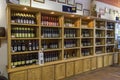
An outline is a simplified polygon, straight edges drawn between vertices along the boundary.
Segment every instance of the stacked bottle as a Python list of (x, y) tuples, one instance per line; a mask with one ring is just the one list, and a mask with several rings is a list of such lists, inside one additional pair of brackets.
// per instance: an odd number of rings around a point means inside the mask
[(44, 53), (44, 62), (50, 62), (59, 60), (59, 52), (57, 51), (53, 51), (55, 52), (48, 52)]
[(114, 23), (108, 22), (107, 25), (107, 29), (114, 29)]
[(91, 40), (89, 39), (83, 39), (82, 42), (82, 46), (91, 46)]
[(55, 42), (48, 42), (44, 40), (43, 42), (42, 40), (42, 47), (44, 50), (47, 49), (54, 49), (58, 48), (58, 42), (54, 41)]
[(36, 33), (35, 30), (36, 32), (35, 28), (29, 27), (19, 27), (21, 26), (17, 27), (15, 27), (15, 26), (11, 28), (11, 36), (14, 38), (32, 38), (36, 37)]
[(106, 51), (109, 52), (113, 52), (114, 46), (107, 46)]
[(22, 54), (12, 55), (11, 63), (11, 67), (14, 68), (18, 67), (23, 66), (35, 64), (39, 63), (38, 62), (38, 54), (36, 53), (30, 53), (28, 54)]
[(11, 43), (11, 52), (17, 52), (30, 51), (38, 50), (39, 48), (39, 44), (38, 40), (13, 40)]
[(103, 53), (102, 48), (103, 47), (96, 47), (96, 53), (98, 54)]
[(42, 28), (42, 33), (41, 33), (43, 38), (56, 38), (60, 37), (60, 30), (57, 28)]
[(64, 26), (67, 27), (74, 27), (74, 23), (72, 19), (65, 19)]
[(64, 51), (64, 59), (67, 59), (77, 57), (77, 53), (74, 49), (73, 51)]
[(58, 17), (52, 16), (42, 15), (41, 19), (41, 23), (42, 25), (51, 26), (59, 26), (59, 21)]
[(90, 37), (90, 33), (89, 30), (82, 30), (82, 37)]
[(84, 48), (86, 49), (82, 49), (82, 56), (88, 56), (92, 53), (91, 52), (89, 48)]
[(36, 24), (36, 19), (35, 14), (31, 13), (18, 12), (14, 12), (14, 10), (11, 14), (11, 22), (14, 23), (28, 24)]
[(76, 42), (78, 41), (74, 40), (65, 40), (64, 45), (65, 48), (69, 48), (76, 47)]
[(74, 29), (65, 29), (64, 33), (64, 37), (67, 38), (76, 37), (76, 30)]
[(101, 43), (101, 39), (96, 39), (96, 45), (103, 45)]

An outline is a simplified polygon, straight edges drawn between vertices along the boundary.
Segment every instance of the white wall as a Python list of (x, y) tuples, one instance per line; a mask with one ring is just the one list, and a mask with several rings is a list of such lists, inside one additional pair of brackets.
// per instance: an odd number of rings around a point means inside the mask
[[(3, 41), (2, 39), (2, 43), (0, 49), (0, 71), (1, 71), (3, 75), (7, 76), (7, 71), (6, 67), (7, 63), (7, 41), (5, 40)], [(4, 28), (8, 27), (6, 25), (6, 0), (0, 0), (0, 27), (6, 27)]]
[[(48, 0), (45, 0), (45, 1), (44, 5), (43, 3), (36, 2), (32, 0), (32, 7), (34, 7), (46, 9), (58, 11), (62, 12), (62, 5), (66, 5), (68, 4), (63, 4), (56, 2)], [(75, 0), (75, 2), (78, 2), (83, 4), (83, 9), (90, 9), (90, 1), (92, 0)], [(78, 12), (74, 14), (77, 14), (82, 15), (84, 13), (81, 11), (76, 11)], [(58, 0), (56, 0), (56, 1), (57, 1)]]
[[(120, 8), (107, 4), (97, 1), (96, 0), (97, 10), (98, 13), (99, 9), (100, 8), (105, 9), (106, 8), (114, 10), (118, 10), (118, 11), (120, 15)], [(107, 14), (107, 13), (101, 17), (108, 19), (115, 20), (115, 18), (117, 14)]]

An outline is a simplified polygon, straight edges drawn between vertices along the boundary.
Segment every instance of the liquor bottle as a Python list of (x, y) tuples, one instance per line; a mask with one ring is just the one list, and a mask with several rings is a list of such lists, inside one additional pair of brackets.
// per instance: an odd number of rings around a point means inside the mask
[(67, 59), (67, 51), (65, 51), (64, 54), (64, 59)]
[(32, 43), (29, 39), (28, 44), (28, 50), (31, 51), (32, 49)]
[(12, 57), (14, 61), (13, 64), (13, 68), (14, 68), (18, 66), (17, 58), (18, 59), (17, 55), (14, 55), (14, 57)]
[(26, 34), (27, 38), (31, 38), (31, 28), (27, 28)]
[(29, 65), (30, 61), (29, 63), (29, 55), (27, 54), (25, 54), (25, 65)]
[[(12, 42), (12, 44), (14, 52), (17, 52), (17, 44), (16, 40)], [(13, 45), (14, 45), (14, 46), (13, 47)]]
[(21, 66), (24, 66), (25, 64), (25, 55), (23, 54), (21, 54)]
[(21, 50), (21, 44), (20, 40), (18, 41), (17, 42), (17, 51), (20, 52)]
[(14, 66), (15, 60), (15, 55), (12, 55), (11, 64), (11, 68), (15, 68), (15, 64)]
[(36, 40), (32, 40), (32, 45), (33, 43), (32, 48), (32, 50), (37, 50), (36, 47), (37, 47), (36, 43), (37, 45), (37, 41)]
[(33, 64), (36, 64), (36, 58), (37, 54), (36, 53), (32, 53), (32, 60)]
[(11, 52), (15, 52), (14, 49), (14, 41), (11, 41)]
[(22, 62), (21, 57), (21, 55), (16, 55), (18, 56), (17, 63), (18, 63), (17, 67), (20, 67), (22, 64), (21, 60)]
[(11, 15), (11, 22), (14, 23), (15, 23), (15, 12), (12, 12)]
[(25, 41), (23, 39), (21, 43), (21, 49), (22, 47), (21, 51), (25, 51), (26, 50)]
[(39, 50), (39, 41), (36, 40), (35, 43), (35, 49), (38, 50)]

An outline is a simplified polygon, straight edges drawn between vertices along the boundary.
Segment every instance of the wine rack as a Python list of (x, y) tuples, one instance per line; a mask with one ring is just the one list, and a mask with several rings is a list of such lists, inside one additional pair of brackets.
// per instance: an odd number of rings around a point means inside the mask
[(107, 25), (106, 34), (107, 39), (106, 37), (106, 51), (107, 53), (111, 53), (115, 52), (115, 36), (114, 38), (115, 34), (115, 30), (114, 32), (115, 28), (115, 22), (107, 21)]
[(82, 18), (81, 21), (81, 56), (90, 56), (94, 54), (93, 50), (94, 48), (93, 49), (94, 43), (94, 20), (90, 18)]
[(84, 56), (88, 56), (93, 55), (93, 47), (89, 47), (91, 48), (82, 48), (81, 51), (81, 55)]
[(98, 54), (104, 54), (106, 51), (106, 46), (105, 48), (106, 44), (106, 21), (104, 20), (96, 20), (95, 23), (95, 53)]
[(105, 46), (99, 46), (95, 48), (95, 50), (96, 54), (101, 54), (105, 53)]
[(78, 50), (74, 49), (70, 50), (65, 50), (64, 53), (64, 59), (66, 60), (67, 59), (74, 58), (78, 57)]
[(37, 40), (12, 40), (11, 45), (11, 52), (13, 53), (18, 52), (31, 51), (39, 50), (39, 41)]
[(53, 51), (51, 52), (45, 52), (44, 55), (44, 63), (46, 63), (56, 61), (60, 60), (60, 52), (58, 51)]
[(104, 30), (106, 29), (105, 24), (106, 26), (105, 21), (106, 20), (96, 20), (96, 23), (95, 28), (99, 30), (101, 29)]
[(82, 38), (86, 38), (93, 37), (93, 30), (91, 29), (92, 30), (88, 29), (82, 29), (81, 32), (81, 36)]
[(15, 55), (17, 54), (12, 55), (11, 59), (12, 57), (11, 62), (11, 68), (14, 68), (24, 66), (36, 64), (38, 63), (38, 54), (36, 53), (31, 53), (27, 54), (28, 53), (24, 54), (19, 54)]
[[(51, 74), (51, 68), (54, 72), (55, 69), (56, 74), (52, 74), (53, 76), (52, 80), (57, 74), (58, 78), (60, 78), (66, 75), (72, 75), (69, 73), (79, 73), (80, 66), (84, 64), (84, 68), (92, 67), (93, 63), (97, 69), (97, 64), (99, 67), (99, 64), (97, 61), (99, 56), (101, 61), (102, 57), (101, 56), (102, 53), (102, 56), (106, 56), (110, 54), (114, 54), (115, 50), (114, 45), (115, 47), (115, 41), (114, 43), (115, 38), (114, 31), (115, 23), (116, 22), (107, 20), (90, 17), (86, 17), (78, 15), (72, 15), (68, 13), (64, 13), (52, 11), (44, 10), (28, 7), (27, 6), (28, 10), (23, 10), (23, 5), (18, 8), (11, 4), (8, 8), (8, 71), (10, 74), (16, 72), (16, 71), (25, 70), (26, 73), (32, 69), (30, 68), (40, 68), (41, 71), (40, 71), (42, 75), (49, 72), (50, 76)], [(72, 71), (68, 64), (72, 65), (76, 65), (72, 67), (74, 71)], [(61, 67), (63, 70), (65, 75), (61, 75)], [(43, 60), (42, 64), (39, 63), (42, 58)], [(85, 63), (84, 62), (89, 62), (89, 65)], [(65, 68), (68, 68), (66, 67), (70, 68), (70, 70)], [(102, 65), (102, 61), (100, 65)], [(82, 70), (80, 71), (84, 71), (86, 70)], [(47, 68), (48, 72), (46, 70)], [(32, 72), (30, 73), (33, 74)]]

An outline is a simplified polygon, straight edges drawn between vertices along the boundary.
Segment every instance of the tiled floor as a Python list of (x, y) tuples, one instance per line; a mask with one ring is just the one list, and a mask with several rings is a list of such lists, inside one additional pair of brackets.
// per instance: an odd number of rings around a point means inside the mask
[(107, 67), (102, 69), (96, 70), (89, 72), (83, 73), (79, 75), (71, 77), (67, 79), (63, 79), (66, 80), (120, 80), (120, 66), (115, 66), (113, 67)]

